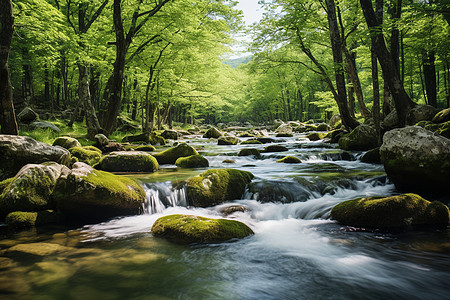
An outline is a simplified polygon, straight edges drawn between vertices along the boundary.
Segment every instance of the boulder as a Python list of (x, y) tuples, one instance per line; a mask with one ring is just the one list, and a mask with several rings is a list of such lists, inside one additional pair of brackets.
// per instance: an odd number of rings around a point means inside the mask
[(151, 231), (155, 237), (165, 238), (176, 243), (214, 243), (227, 241), (233, 239), (241, 239), (254, 234), (252, 230), (248, 226), (241, 222), (233, 220), (221, 219), (212, 219), (198, 216), (188, 215), (170, 215), (157, 219), (153, 225)]
[(55, 163), (40, 164), (29, 164), (23, 167), (9, 184), (5, 188), (0, 196), (0, 220), (4, 218), (8, 213), (16, 211), (29, 212), (33, 212), (53, 208), (53, 203), (50, 202), (51, 195), (59, 178), (62, 174), (66, 174), (70, 171), (66, 166)]
[(233, 164), (236, 162), (234, 160), (226, 159), (222, 161), (222, 163), (229, 164)]
[(144, 132), (146, 133), (138, 134), (140, 135), (135, 135), (125, 136), (122, 140), (122, 142), (137, 143), (144, 143), (154, 145), (165, 145), (166, 143), (166, 139), (161, 136), (154, 133)]
[(398, 189), (412, 191), (426, 191), (432, 193), (448, 193), (448, 185), (450, 181), (450, 140), (444, 137), (435, 134), (418, 126), (405, 127), (387, 132), (384, 136), (382, 145), (380, 149), (381, 160), (388, 176), (391, 179)]
[(331, 128), (328, 124), (324, 123), (321, 123), (317, 125), (317, 131), (330, 131), (331, 129)]
[(342, 122), (341, 118), (339, 114), (336, 114), (332, 116), (329, 122), (329, 126), (333, 127), (331, 128), (335, 128), (339, 127), (340, 124), (342, 124)]
[(264, 153), (279, 152), (284, 152), (288, 150), (286, 147), (279, 145), (268, 145), (270, 146), (266, 146), (263, 151)]
[(107, 144), (111, 141), (103, 134), (98, 134), (94, 136), (95, 141), (96, 139), (96, 144), (101, 147), (102, 146), (108, 145)]
[(278, 133), (277, 132), (276, 137), (293, 137), (293, 134), (291, 133)]
[(315, 133), (310, 133), (305, 136), (311, 141), (316, 141), (324, 139), (327, 134), (328, 133), (320, 132), (313, 132)]
[(369, 150), (375, 148), (379, 146), (376, 132), (374, 127), (367, 125), (362, 124), (358, 126), (350, 133), (340, 138), (338, 142), (341, 149), (348, 150), (355, 150), (364, 151)]
[(30, 228), (36, 226), (41, 226), (51, 224), (56, 224), (60, 222), (60, 217), (58, 213), (52, 210), (44, 210), (46, 211), (32, 212), (24, 212), (18, 211), (10, 213), (6, 216), (5, 220), (5, 224), (10, 228), (17, 229), (21, 229)]
[(218, 138), (224, 135), (216, 128), (214, 127), (210, 127), (203, 136), (205, 138)]
[(159, 165), (155, 157), (146, 152), (136, 151), (122, 151), (118, 152), (112, 152), (102, 158), (95, 167), (97, 169), (110, 172), (153, 172), (159, 169)]
[(140, 213), (142, 206), (145, 201), (146, 197), (145, 191), (137, 182), (130, 178), (116, 175), (107, 172), (96, 170), (84, 163), (79, 162), (74, 164), (72, 170), (67, 174), (62, 175), (58, 181), (52, 195), (56, 203), (57, 208), (67, 219), (79, 222), (105, 220), (112, 217), (127, 215), (132, 215)]
[(301, 163), (301, 160), (299, 158), (292, 156), (287, 156), (281, 159), (276, 161), (278, 163), (289, 163), (287, 164)]
[(211, 169), (197, 176), (191, 178), (187, 180), (187, 195), (190, 205), (197, 207), (207, 207), (212, 206), (236, 199), (240, 199), (244, 192), (247, 184), (251, 181), (254, 176), (250, 172), (233, 169)]
[(38, 119), (39, 116), (38, 115), (34, 110), (28, 107), (26, 107), (17, 115), (17, 119), (19, 122), (26, 123), (30, 123)]
[(438, 130), (438, 134), (447, 138), (450, 139), (450, 121), (447, 121), (447, 122), (440, 124), (440, 126)]
[(275, 131), (276, 133), (281, 134), (292, 134), (293, 132), (293, 131), (292, 127), (288, 124), (282, 124), (280, 125), (279, 125), (277, 129)]
[(432, 122), (437, 123), (441, 123), (445, 122), (450, 121), (450, 107), (439, 112), (433, 117)]
[(63, 136), (65, 137), (59, 137), (56, 139), (55, 140), (52, 145), (54, 146), (58, 146), (62, 147), (66, 149), (69, 149), (73, 147), (81, 147), (81, 145), (77, 139), (69, 137)]
[(38, 164), (47, 161), (53, 161), (65, 165), (69, 165), (71, 160), (69, 151), (59, 146), (53, 146), (37, 141), (30, 137), (9, 135), (0, 135), (0, 180), (2, 180), (15, 176), (20, 169), (27, 164)]
[(173, 130), (165, 130), (161, 135), (163, 138), (168, 139), (176, 140), (178, 139), (180, 135), (177, 131)]
[(252, 144), (262, 144), (260, 141), (256, 140), (245, 140), (247, 141), (243, 141), (242, 140), (241, 145)]
[(60, 129), (55, 125), (49, 122), (45, 121), (36, 121), (29, 124), (30, 129), (34, 130), (37, 129), (48, 129), (52, 131), (57, 133), (60, 132)]
[(395, 128), (399, 127), (399, 122), (396, 110), (394, 108), (383, 120), (381, 123), (381, 125), (382, 129), (386, 131)]
[[(135, 146), (131, 148), (132, 150), (137, 151), (151, 152), (155, 152), (156, 150), (156, 148), (154, 146), (150, 145), (137, 145), (139, 146)], [(127, 150), (129, 150), (128, 148)]]
[(262, 143), (262, 144), (273, 143), (276, 141), (272, 138), (268, 137), (257, 137), (256, 140)]
[(69, 149), (69, 151), (73, 157), (77, 157), (78, 161), (83, 162), (92, 166), (99, 162), (102, 157), (102, 151), (97, 148), (93, 146), (88, 146), (84, 147), (73, 147)]
[(218, 139), (218, 145), (237, 145), (239, 143), (239, 139), (235, 137), (231, 136), (223, 136)]
[(209, 166), (209, 162), (206, 158), (201, 155), (193, 155), (191, 156), (178, 158), (175, 163), (176, 166), (182, 168), (200, 168), (207, 167)]
[(361, 160), (362, 162), (367, 163), (381, 164), (380, 149), (378, 146), (377, 148), (369, 150), (364, 154), (362, 155)]
[(395, 229), (416, 226), (431, 226), (435, 227), (446, 228), (449, 221), (449, 210), (447, 206), (438, 201), (430, 202), (415, 194), (405, 194), (386, 198), (376, 197), (362, 198), (343, 202), (335, 206), (331, 212), (331, 218), (337, 221), (341, 224), (358, 227), (363, 227), (387, 229)]
[(174, 147), (170, 148), (161, 152), (154, 154), (154, 156), (157, 160), (159, 164), (175, 164), (176, 160), (181, 157), (185, 157), (194, 155), (198, 155), (198, 153), (194, 148), (190, 146), (185, 143), (181, 143)]
[(417, 105), (408, 112), (406, 119), (406, 124), (409, 125), (414, 125), (419, 122), (422, 121), (431, 121), (436, 114), (437, 114), (439, 110), (429, 105)]
[(228, 216), (237, 212), (246, 212), (248, 211), (248, 207), (243, 205), (227, 205), (227, 206), (220, 208), (219, 212), (224, 216)]
[(249, 148), (245, 149), (241, 149), (238, 154), (238, 156), (254, 156), (258, 158), (261, 157), (260, 150), (259, 150), (255, 148)]

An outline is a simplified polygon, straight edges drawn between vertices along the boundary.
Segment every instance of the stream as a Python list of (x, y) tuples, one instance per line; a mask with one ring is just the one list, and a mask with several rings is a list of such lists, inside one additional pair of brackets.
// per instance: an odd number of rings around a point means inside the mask
[[(209, 160), (210, 168), (234, 168), (252, 172), (255, 176), (241, 199), (211, 208), (190, 208), (182, 181), (208, 169), (178, 169), (174, 166), (164, 166), (157, 172), (150, 174), (129, 175), (139, 179), (147, 193), (147, 201), (142, 215), (117, 218), (103, 223), (87, 225), (81, 228), (48, 227), (15, 233), (3, 233), (0, 237), (0, 299), (256, 299), (450, 299), (450, 230), (421, 230), (393, 233), (374, 231), (342, 226), (328, 219), (331, 209), (340, 202), (366, 196), (387, 196), (399, 194), (387, 178), (382, 165), (361, 163), (361, 152), (344, 153), (334, 145), (308, 141), (302, 133), (291, 138), (275, 138), (278, 144), (288, 147), (288, 151), (279, 153), (263, 153), (261, 158), (236, 156), (242, 148), (263, 148), (268, 145), (219, 146), (215, 142), (195, 136), (185, 140)], [(256, 234), (241, 240), (218, 244), (196, 245), (177, 245), (151, 236), (150, 229), (157, 218), (171, 214), (192, 214), (214, 218), (221, 218), (220, 209), (233, 204), (240, 204), (247, 207), (249, 211), (232, 213), (228, 218), (242, 221), (252, 228)], [(16, 245), (29, 243), (48, 243), (60, 245), (61, 249), (41, 256), (31, 255), (2, 256), (2, 251)], [(287, 155), (296, 156), (302, 160), (302, 164), (282, 164), (275, 161)], [(449, 197), (440, 200), (450, 203)], [(233, 160), (232, 164), (222, 161)]]

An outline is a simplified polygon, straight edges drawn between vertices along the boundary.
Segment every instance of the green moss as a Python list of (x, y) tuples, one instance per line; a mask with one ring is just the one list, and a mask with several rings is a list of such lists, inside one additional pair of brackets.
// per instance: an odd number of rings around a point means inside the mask
[(187, 180), (187, 194), (189, 202), (192, 206), (203, 207), (207, 207), (226, 202), (231, 200), (240, 199), (245, 190), (246, 185), (251, 181), (254, 175), (249, 172), (232, 169), (211, 169), (197, 176), (191, 178)]
[(282, 159), (275, 161), (278, 163), (301, 163), (301, 160), (299, 158), (292, 156), (287, 156)]
[[(89, 146), (85, 147), (74, 147), (69, 149), (69, 151), (73, 157), (75, 157), (80, 161), (88, 164), (92, 166), (99, 162), (102, 157), (102, 152), (97, 148), (93, 146)], [(90, 150), (92, 149), (97, 149), (95, 150)]]
[(181, 143), (174, 147), (173, 147), (159, 153), (154, 154), (154, 156), (157, 160), (159, 164), (175, 164), (176, 160), (181, 157), (185, 157), (194, 155), (198, 155), (198, 153), (194, 148), (190, 146), (185, 143)]
[(136, 151), (153, 152), (157, 150), (156, 149), (154, 146), (150, 145), (141, 145), (136, 147), (133, 149)]
[(159, 165), (155, 157), (145, 152), (115, 152), (103, 157), (95, 167), (98, 169), (111, 172), (153, 172), (159, 169)]
[(154, 236), (159, 237), (166, 238), (172, 241), (180, 243), (210, 243), (227, 241), (233, 239), (240, 239), (254, 234), (252, 230), (245, 224), (237, 221), (224, 219), (211, 219), (197, 216), (187, 215), (170, 215), (158, 219), (154, 224), (151, 231)]
[(53, 146), (60, 146), (66, 149), (69, 149), (73, 147), (81, 147), (81, 145), (78, 140), (74, 139), (76, 138), (66, 137), (57, 137), (53, 143)]
[(5, 219), (5, 223), (6, 223), (8, 227), (15, 229), (21, 229), (28, 228), (36, 226), (41, 226), (51, 224), (55, 224), (60, 221), (60, 217), (58, 213), (52, 210), (45, 210), (47, 211), (31, 212), (22, 212), (18, 211), (9, 213)]
[(327, 134), (328, 133), (320, 132), (313, 132), (315, 133), (311, 133), (306, 136), (310, 141), (315, 141), (322, 140)]
[(5, 189), (13, 182), (15, 178), (13, 177), (11, 178), (9, 178), (4, 180), (0, 182), (0, 194), (2, 194)]
[(191, 156), (185, 157), (181, 157), (176, 160), (175, 164), (177, 167), (186, 168), (198, 168), (207, 167), (209, 166), (209, 162), (206, 158), (201, 155), (193, 155)]
[(261, 156), (260, 151), (260, 150), (253, 148), (249, 148), (245, 149), (241, 149), (238, 154), (238, 156), (252, 156), (259, 157)]
[(241, 142), (241, 145), (250, 144), (264, 144), (257, 140), (248, 140), (246, 141)]
[(341, 137), (338, 142), (341, 149), (348, 150), (357, 150), (364, 151), (368, 150), (373, 149), (379, 146), (374, 127), (366, 125), (359, 125), (350, 133)]
[(440, 227), (446, 227), (449, 221), (449, 208), (440, 202), (430, 202), (415, 194), (405, 194), (403, 195), (395, 196), (384, 198), (376, 197), (362, 198), (343, 202), (335, 206), (331, 212), (331, 218), (344, 225), (363, 227), (380, 228), (398, 228), (421, 225), (432, 225)]
[(239, 143), (239, 139), (235, 137), (228, 136), (226, 137), (220, 137), (218, 140), (218, 145), (237, 145)]
[(450, 121), (447, 121), (447, 122), (440, 124), (439, 131), (438, 129), (438, 134), (447, 138), (450, 139)]

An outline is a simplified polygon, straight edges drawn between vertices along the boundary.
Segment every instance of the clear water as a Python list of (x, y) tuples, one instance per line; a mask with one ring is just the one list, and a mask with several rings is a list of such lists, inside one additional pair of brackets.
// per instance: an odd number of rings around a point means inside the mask
[[(201, 139), (190, 143), (195, 147), (200, 147), (210, 162), (210, 168), (232, 167), (251, 172), (256, 176), (243, 197), (232, 202), (247, 206), (249, 211), (234, 213), (228, 217), (247, 223), (256, 234), (242, 240), (219, 244), (197, 245), (177, 245), (152, 237), (150, 229), (157, 218), (174, 213), (191, 214), (219, 218), (221, 206), (205, 209), (187, 207), (188, 201), (181, 181), (207, 169), (181, 170), (169, 166), (155, 173), (139, 177), (147, 192), (148, 200), (145, 215), (118, 218), (104, 223), (87, 225), (82, 228), (49, 228), (3, 236), (0, 245), (0, 298), (9, 299), (442, 299), (450, 299), (450, 230), (426, 230), (392, 234), (363, 231), (341, 226), (328, 219), (331, 208), (342, 201), (370, 195), (392, 195), (397, 193), (393, 185), (387, 180), (382, 166), (362, 163), (358, 159), (361, 153), (351, 153), (356, 160), (342, 161), (338, 149), (326, 148), (319, 142), (309, 143), (301, 135), (294, 138), (284, 138), (288, 151), (284, 153), (267, 153), (259, 160), (249, 157), (237, 157), (236, 153), (243, 147), (262, 148), (266, 145), (218, 146)], [(18, 254), (9, 249), (17, 244), (49, 243), (64, 246), (50, 254), (41, 256)], [(274, 163), (286, 155), (297, 155), (304, 163), (296, 165)], [(233, 159), (235, 164), (224, 164), (223, 159)]]

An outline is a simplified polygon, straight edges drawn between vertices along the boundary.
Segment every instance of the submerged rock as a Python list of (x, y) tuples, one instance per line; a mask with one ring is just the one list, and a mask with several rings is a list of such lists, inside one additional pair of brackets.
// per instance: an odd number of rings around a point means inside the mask
[(223, 203), (231, 200), (240, 199), (244, 192), (247, 184), (251, 181), (254, 176), (250, 172), (233, 169), (211, 169), (197, 176), (191, 178), (187, 180), (187, 195), (190, 205), (197, 207), (207, 207)]
[(255, 148), (247, 148), (245, 149), (241, 149), (238, 154), (238, 156), (254, 156), (258, 158), (261, 157), (260, 150), (259, 150)]
[(241, 239), (254, 234), (252, 230), (246, 225), (238, 221), (223, 219), (212, 219), (198, 216), (188, 215), (170, 215), (157, 219), (152, 227), (151, 231), (154, 236), (168, 239), (174, 242), (183, 243), (209, 243), (222, 242), (234, 239)]
[(217, 129), (218, 128), (213, 127), (209, 129), (208, 129), (204, 135), (202, 136), (205, 138), (218, 138), (224, 135)]
[(387, 229), (394, 228), (401, 228), (413, 226), (425, 226), (423, 225), (446, 228), (449, 221), (449, 210), (447, 206), (438, 201), (430, 202), (415, 194), (405, 194), (403, 195), (395, 196), (384, 198), (376, 197), (362, 198), (343, 202), (335, 206), (331, 212), (331, 218), (339, 222), (340, 224), (359, 227), (365, 227)]
[(191, 156), (185, 157), (181, 157), (176, 160), (175, 164), (177, 167), (186, 168), (198, 168), (207, 167), (209, 166), (209, 162), (206, 158), (201, 155), (193, 155)]
[(410, 191), (425, 191), (431, 193), (448, 193), (448, 185), (450, 181), (450, 140), (442, 136), (436, 135), (429, 131), (418, 126), (412, 126), (390, 131), (385, 134), (383, 140), (383, 144), (380, 149), (380, 155), (386, 171), (387, 175), (391, 179), (398, 189)]
[(92, 166), (99, 162), (102, 157), (102, 153), (101, 150), (93, 146), (88, 146), (84, 147), (73, 147), (69, 149), (69, 151), (73, 157), (77, 157), (78, 161), (86, 163)]
[(380, 150), (380, 146), (376, 148), (368, 151), (361, 157), (361, 161), (365, 163), (368, 163), (381, 164)]
[(375, 148), (379, 146), (376, 132), (374, 127), (367, 125), (362, 124), (358, 126), (350, 133), (340, 138), (338, 143), (340, 148), (346, 150), (358, 150), (362, 151), (369, 150)]
[(77, 140), (74, 138), (63, 136), (65, 137), (59, 137), (56, 139), (55, 140), (52, 145), (54, 146), (58, 146), (62, 147), (66, 149), (69, 149), (73, 147), (81, 147), (81, 145), (78, 140)]
[(239, 143), (239, 139), (235, 137), (229, 136), (223, 136), (218, 139), (218, 145), (237, 145)]
[(198, 155), (198, 153), (194, 148), (190, 146), (185, 143), (181, 143), (174, 147), (170, 148), (161, 152), (157, 153), (153, 155), (157, 160), (159, 164), (175, 164), (176, 160), (181, 157), (185, 157), (194, 155)]
[(120, 152), (113, 152), (103, 157), (98, 163), (95, 167), (97, 169), (112, 172), (153, 172), (159, 169), (159, 165), (155, 157), (146, 152), (136, 151), (122, 151)]
[(284, 152), (288, 150), (289, 149), (285, 147), (280, 145), (270, 145), (265, 147), (263, 152), (265, 153), (280, 152)]

